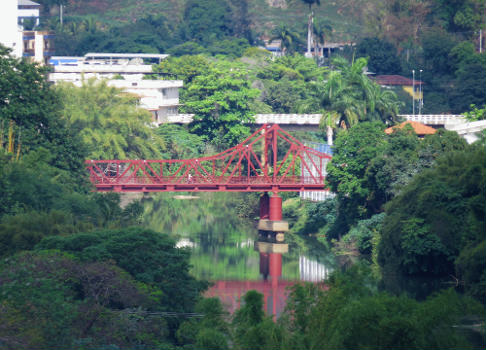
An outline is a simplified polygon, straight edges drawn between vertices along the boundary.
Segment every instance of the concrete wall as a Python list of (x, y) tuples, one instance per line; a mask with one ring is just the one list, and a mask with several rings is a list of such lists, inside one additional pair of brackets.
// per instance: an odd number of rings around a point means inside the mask
[(13, 49), (13, 54), (17, 57), (22, 57), (23, 50), (22, 33), (19, 29), (17, 22), (18, 20), (18, 7), (17, 0), (1, 0), (0, 23), (0, 43), (12, 49)]

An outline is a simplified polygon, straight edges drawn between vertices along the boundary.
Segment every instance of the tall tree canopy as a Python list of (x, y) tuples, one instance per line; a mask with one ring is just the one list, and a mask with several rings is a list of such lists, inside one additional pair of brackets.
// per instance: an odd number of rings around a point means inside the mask
[(398, 101), (395, 93), (389, 90), (384, 90), (378, 85), (370, 80), (363, 71), (367, 63), (367, 59), (363, 58), (359, 58), (351, 64), (344, 58), (338, 56), (332, 62), (336, 70), (330, 72), (327, 80), (323, 85), (319, 87), (322, 94), (321, 106), (333, 119), (328, 125), (334, 127), (339, 126), (348, 128), (356, 124), (360, 121), (381, 121), (385, 123), (393, 123), (397, 121), (397, 117), (401, 103)]
[(190, 0), (186, 2), (183, 18), (186, 25), (181, 27), (182, 33), (182, 37), (187, 40), (193, 40), (199, 43), (207, 44), (214, 41), (222, 39), (233, 34), (233, 27), (231, 9), (226, 1), (216, 0)]
[(61, 84), (56, 88), (63, 100), (63, 114), (67, 121), (69, 128), (80, 135), (89, 152), (88, 157), (92, 159), (149, 159), (160, 158), (165, 149), (164, 141), (160, 136), (156, 135), (150, 125), (151, 120), (150, 113), (138, 106), (138, 97), (123, 92), (119, 89), (108, 86), (105, 81), (87, 80), (79, 88), (69, 84)]
[[(486, 214), (486, 194), (485, 190), (486, 168), (484, 160), (486, 156), (484, 145), (475, 144), (461, 151), (448, 152), (438, 159), (436, 165), (416, 176), (386, 207), (387, 215), (383, 224), (381, 242), (379, 248), (379, 260), (385, 275), (400, 276), (412, 276), (445, 277), (456, 276), (465, 284), (464, 288), (475, 296), (484, 298), (485, 269), (484, 262), (484, 253), (477, 249), (484, 240), (484, 229)], [(476, 256), (482, 263), (482, 269), (476, 269), (477, 273), (468, 276), (467, 267), (471, 262), (470, 255)], [(462, 258), (458, 259), (459, 254)]]
[(55, 167), (77, 173), (83, 171), (84, 150), (75, 131), (67, 127), (65, 119), (61, 116), (61, 105), (59, 97), (52, 89), (45, 76), (46, 70), (36, 64), (29, 63), (27, 60), (14, 58), (10, 54), (10, 50), (0, 45), (0, 139), (2, 143), (0, 148), (4, 147), (7, 140), (6, 132), (11, 124), (13, 128), (13, 135), (16, 139), (17, 148), (21, 145), (20, 153), (25, 154), (42, 146), (51, 153), (49, 164)]

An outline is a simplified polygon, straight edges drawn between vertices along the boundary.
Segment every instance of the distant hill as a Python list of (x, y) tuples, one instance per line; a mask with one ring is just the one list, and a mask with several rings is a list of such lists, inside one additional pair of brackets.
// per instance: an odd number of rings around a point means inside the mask
[[(181, 20), (186, 0), (71, 0), (64, 8), (65, 16), (82, 18), (91, 17), (102, 24), (111, 26), (135, 21), (148, 15), (162, 13), (169, 19), (176, 22)], [(248, 9), (253, 30), (258, 34), (269, 34), (272, 28), (282, 23), (291, 27), (303, 29), (307, 24), (308, 7), (301, 0), (295, 0), (289, 5), (283, 0), (248, 0)], [(315, 19), (332, 27), (333, 32), (331, 36), (333, 40), (339, 41), (344, 40), (352, 40), (363, 35), (364, 27), (362, 23), (363, 2), (359, 0), (336, 0), (327, 2), (322, 1), (320, 6), (314, 6)], [(371, 0), (364, 4), (374, 3), (380, 0)], [(51, 11), (51, 16), (56, 14), (56, 8)]]

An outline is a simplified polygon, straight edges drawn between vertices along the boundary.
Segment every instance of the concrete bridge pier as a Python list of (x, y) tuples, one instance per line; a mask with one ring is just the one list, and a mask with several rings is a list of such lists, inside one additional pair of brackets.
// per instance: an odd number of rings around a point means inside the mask
[(268, 193), (264, 193), (260, 199), (260, 219), (258, 225), (259, 234), (261, 239), (266, 242), (271, 243), (283, 243), (285, 239), (284, 233), (288, 231), (288, 222), (282, 220), (282, 199), (279, 195), (275, 193), (270, 197), (269, 197)]

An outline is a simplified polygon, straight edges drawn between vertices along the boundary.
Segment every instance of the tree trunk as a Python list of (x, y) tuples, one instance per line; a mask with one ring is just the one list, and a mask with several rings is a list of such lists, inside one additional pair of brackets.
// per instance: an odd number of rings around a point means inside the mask
[(332, 127), (328, 125), (327, 128), (327, 144), (330, 146), (334, 145), (333, 144), (333, 131)]

